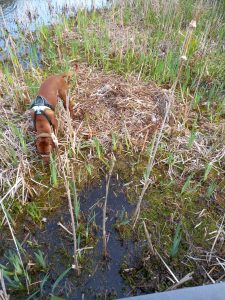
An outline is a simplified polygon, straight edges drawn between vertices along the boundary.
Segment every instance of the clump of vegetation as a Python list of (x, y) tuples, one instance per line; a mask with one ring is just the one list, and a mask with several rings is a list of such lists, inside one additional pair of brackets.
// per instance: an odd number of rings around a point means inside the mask
[[(61, 229), (73, 239), (73, 252), (62, 270), (57, 274), (51, 271), (55, 280), (50, 294), (55, 298), (56, 289), (73, 268), (82, 276), (82, 264), (85, 260), (81, 249), (92, 247), (96, 239), (95, 216), (88, 220), (82, 216), (78, 195), (83, 188), (110, 173), (113, 155), (115, 162), (113, 173), (123, 181), (126, 193), (131, 202), (137, 204), (134, 219), (122, 212), (114, 226), (124, 239), (132, 238), (138, 243), (147, 240), (141, 247), (141, 256), (135, 255), (131, 261), (126, 257), (121, 267), (121, 273), (134, 292), (138, 287), (144, 292), (160, 291), (184, 285), (190, 285), (221, 281), (224, 277), (224, 148), (224, 63), (223, 40), (225, 29), (221, 2), (169, 1), (165, 2), (140, 0), (136, 1), (126, 0), (112, 3), (106, 10), (78, 10), (76, 16), (68, 17), (65, 12), (55, 26), (39, 26), (35, 32), (20, 30), (16, 39), (3, 27), (2, 35), (8, 55), (0, 64), (0, 106), (2, 113), (0, 118), (1, 208), (2, 221), (0, 225), (5, 231), (7, 225), (17, 252), (6, 255), (1, 265), (0, 281), (6, 300), (7, 296), (4, 281), (10, 293), (32, 291), (36, 297), (45, 295), (44, 288), (48, 284), (50, 268), (47, 263), (44, 249), (34, 249), (31, 256), (37, 267), (28, 269), (25, 248), (36, 245), (35, 241), (18, 241), (16, 235), (20, 235), (21, 217), (18, 213), (18, 203), (26, 208), (22, 211), (32, 219), (32, 226), (46, 221), (42, 212), (59, 208), (61, 199), (66, 198), (72, 222), (65, 225), (59, 221)], [(27, 109), (43, 79), (50, 74), (75, 68), (77, 62), (80, 68), (71, 80), (69, 96), (74, 104), (75, 119), (71, 119), (63, 107), (58, 115), (60, 127), (59, 139), (60, 144), (58, 157), (52, 156), (49, 171), (44, 167), (35, 150), (34, 136)], [(33, 273), (42, 274), (39, 290), (32, 283)], [(106, 257), (106, 232), (104, 232), (104, 253)], [(103, 224), (108, 221), (106, 204)]]

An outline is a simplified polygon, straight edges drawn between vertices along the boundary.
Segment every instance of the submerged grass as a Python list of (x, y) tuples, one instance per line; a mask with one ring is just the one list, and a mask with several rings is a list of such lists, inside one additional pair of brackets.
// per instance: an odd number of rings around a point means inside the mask
[[(0, 120), (1, 204), (4, 209), (3, 227), (6, 223), (13, 229), (7, 213), (14, 212), (12, 219), (17, 217), (15, 213), (18, 201), (23, 205), (29, 200), (36, 200), (42, 207), (50, 210), (53, 203), (49, 198), (56, 197), (66, 192), (69, 199), (74, 243), (74, 262), (76, 270), (80, 270), (80, 239), (84, 234), (87, 246), (91, 239), (91, 221), (83, 226), (77, 193), (88, 183), (98, 179), (109, 172), (111, 153), (116, 157), (114, 172), (124, 181), (127, 195), (135, 204), (144, 186), (143, 202), (140, 206), (140, 220), (134, 233), (128, 218), (122, 217), (116, 227), (123, 238), (134, 236), (138, 240), (145, 239), (144, 223), (151, 237), (151, 243), (160, 255), (149, 260), (149, 248), (143, 248), (135, 269), (125, 260), (121, 272), (130, 285), (148, 291), (165, 290), (175, 282), (160, 258), (164, 257), (179, 279), (194, 270), (193, 279), (186, 284), (193, 285), (223, 280), (224, 260), (223, 226), (224, 196), (224, 79), (225, 61), (223, 40), (225, 32), (221, 1), (202, 2), (173, 0), (162, 3), (158, 1), (112, 1), (108, 9), (88, 11), (80, 9), (74, 17), (62, 16), (59, 23), (53, 26), (41, 26), (34, 32), (20, 32), (17, 40), (3, 27), (2, 36), (9, 57), (0, 62), (0, 106), (2, 113)], [(51, 158), (50, 173), (44, 168), (35, 152), (31, 127), (29, 123), (28, 113), (24, 113), (35, 96), (42, 80), (49, 74), (63, 72), (69, 69), (76, 69), (76, 62), (80, 68), (70, 83), (70, 98), (74, 104), (75, 119), (71, 120), (63, 109), (58, 116), (60, 128), (59, 141), (59, 155)], [(164, 128), (155, 153), (153, 149), (154, 133), (161, 125), (166, 109), (168, 90), (174, 89), (172, 113)], [(3, 274), (12, 293), (26, 286), (17, 275), (12, 281), (3, 267)], [(40, 223), (42, 216), (37, 203), (26, 204), (26, 213), (35, 222)], [(44, 252), (34, 251), (37, 265), (46, 273), (47, 269)], [(51, 294), (72, 267), (68, 267), (56, 280)], [(188, 27), (193, 18), (198, 22), (191, 36)], [(42, 296), (47, 273), (38, 292)], [(155, 154), (154, 169), (149, 169), (149, 163)], [(32, 284), (24, 272), (27, 286)], [(29, 55), (24, 55), (25, 48)], [(19, 41), (22, 37), (23, 46)]]

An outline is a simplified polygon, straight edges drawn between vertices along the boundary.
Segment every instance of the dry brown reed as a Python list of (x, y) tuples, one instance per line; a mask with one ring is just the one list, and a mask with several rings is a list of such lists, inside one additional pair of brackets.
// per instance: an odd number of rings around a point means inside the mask
[(0, 299), (3, 300), (9, 300), (10, 298), (10, 297), (7, 293), (5, 284), (3, 274), (1, 270), (0, 271), (0, 282), (2, 289), (0, 289)]
[(106, 258), (108, 254), (107, 249), (107, 243), (106, 228), (106, 224), (107, 216), (106, 218), (107, 210), (107, 205), (109, 189), (110, 181), (113, 171), (115, 163), (115, 157), (113, 157), (111, 161), (112, 161), (110, 169), (108, 175), (106, 177), (106, 192), (105, 199), (103, 207), (103, 218), (102, 225), (103, 243), (103, 257)]
[(71, 220), (71, 224), (73, 236), (74, 252), (73, 256), (74, 260), (74, 265), (73, 267), (79, 276), (80, 273), (80, 269), (77, 256), (77, 238), (76, 225), (74, 215), (75, 217), (74, 208), (72, 204), (71, 190), (70, 189), (69, 178), (71, 178), (71, 172), (72, 172), (68, 158), (64, 165), (65, 167), (63, 170), (64, 184), (66, 189), (68, 200), (69, 209)]

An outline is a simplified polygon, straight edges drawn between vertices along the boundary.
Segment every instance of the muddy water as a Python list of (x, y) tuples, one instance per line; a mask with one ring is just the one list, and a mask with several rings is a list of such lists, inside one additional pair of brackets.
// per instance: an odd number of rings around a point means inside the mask
[[(82, 251), (82, 262), (81, 277), (76, 277), (72, 269), (61, 282), (54, 293), (60, 296), (69, 299), (114, 299), (118, 297), (124, 297), (130, 294), (131, 290), (126, 284), (120, 274), (121, 266), (125, 259), (128, 263), (133, 261), (137, 252), (140, 253), (140, 245), (136, 244), (131, 240), (122, 240), (115, 228), (115, 224), (127, 223), (134, 207), (129, 204), (124, 193), (122, 184), (114, 179), (111, 182), (108, 199), (107, 220), (106, 227), (108, 238), (108, 245), (109, 258), (106, 262), (102, 257), (102, 206), (104, 199), (106, 186), (104, 181), (98, 186), (88, 189), (80, 194), (80, 214), (81, 218), (80, 222), (86, 232), (88, 223), (90, 237), (93, 236), (87, 244), (83, 245), (84, 238), (81, 234), (80, 243), (80, 250), (84, 247), (93, 247), (93, 249), (89, 249)], [(24, 232), (21, 232), (17, 237), (20, 241), (24, 240), (23, 248), (26, 250), (27, 254), (33, 257), (33, 253), (39, 249), (44, 252), (49, 268), (49, 277), (44, 287), (44, 292), (42, 297), (49, 295), (55, 281), (73, 262), (72, 258), (73, 252), (73, 242), (71, 236), (58, 225), (59, 221), (71, 230), (70, 223), (70, 216), (66, 197), (62, 197), (62, 207), (55, 212), (53, 216), (47, 218), (47, 222), (42, 229), (32, 226), (32, 229), (24, 220)], [(0, 255), (0, 263), (5, 261), (5, 257), (12, 246), (11, 242), (2, 236), (2, 241), (6, 246)], [(45, 274), (38, 272), (33, 276), (32, 281), (42, 280)], [(25, 299), (23, 295), (12, 299)], [(30, 246), (36, 244), (36, 249)], [(40, 299), (39, 297), (31, 299)]]

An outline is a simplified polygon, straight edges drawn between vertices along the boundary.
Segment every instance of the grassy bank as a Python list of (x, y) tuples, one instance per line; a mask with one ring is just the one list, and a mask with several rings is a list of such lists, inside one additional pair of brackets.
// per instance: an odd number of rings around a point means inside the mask
[[(27, 291), (37, 292), (33, 299), (41, 297), (50, 270), (46, 265), (43, 252), (30, 251), (28, 260), (26, 242), (15, 239), (24, 216), (38, 226), (43, 226), (43, 218), (62, 204), (62, 197), (66, 197), (73, 221), (68, 225), (73, 234), (75, 256), (67, 261), (65, 271), (56, 279), (52, 294), (57, 294), (58, 283), (67, 276), (73, 263), (76, 272), (81, 274), (85, 256), (78, 254), (79, 247), (89, 247), (95, 245), (96, 237), (92, 232), (87, 236), (77, 196), (82, 189), (108, 175), (116, 158), (113, 174), (122, 180), (128, 198), (135, 205), (143, 192), (139, 218), (134, 226), (134, 219), (130, 215), (127, 221), (115, 225), (122, 238), (143, 241), (147, 239), (133, 263), (125, 259), (121, 265), (121, 274), (134, 293), (139, 289), (143, 292), (161, 291), (179, 286), (182, 278), (188, 275), (183, 286), (222, 281), (224, 277), (224, 150), (224, 73), (225, 68), (224, 43), (225, 29), (222, 3), (218, 1), (200, 3), (193, 1), (171, 1), (163, 6), (157, 1), (145, 1), (140, 0), (115, 2), (107, 9), (88, 12), (84, 10), (78, 11), (76, 16), (69, 18), (62, 14), (59, 24), (52, 26), (42, 26), (34, 32), (20, 32), (20, 36), (15, 40), (4, 28), (3, 35), (8, 56), (0, 65), (1, 95), (0, 102), (2, 114), (0, 118), (1, 184), (1, 200), (2, 230), (9, 230), (14, 242), (16, 251), (8, 255), (6, 249), (1, 249), (5, 255), (3, 272), (9, 295)], [(60, 127), (59, 141), (60, 145), (60, 156), (52, 158), (49, 170), (44, 167), (34, 148), (34, 135), (27, 110), (41, 83), (49, 74), (62, 72), (74, 69), (69, 96), (74, 104), (75, 117), (72, 121), (64, 109), (58, 115)], [(171, 100), (170, 115), (162, 129), (161, 125)], [(41, 288), (31, 284), (40, 274)], [(29, 268), (30, 260), (35, 266), (34, 270)], [(77, 73), (74, 65), (78, 63)], [(158, 140), (158, 148), (154, 148)]]

